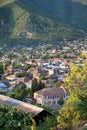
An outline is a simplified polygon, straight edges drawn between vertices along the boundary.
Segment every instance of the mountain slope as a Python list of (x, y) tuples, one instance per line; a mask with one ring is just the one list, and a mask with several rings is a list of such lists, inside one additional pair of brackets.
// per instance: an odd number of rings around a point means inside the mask
[(83, 33), (75, 29), (57, 22), (55, 22), (39, 13), (39, 11), (30, 7), (24, 0), (0, 0), (0, 41), (9, 41), (9, 39), (12, 40), (12, 39), (15, 40), (27, 41), (31, 39), (33, 40), (48, 41), (56, 40), (61, 39), (74, 39), (79, 37), (83, 35)]
[(52, 18), (56, 20), (60, 21), (66, 24), (69, 24), (73, 26), (83, 30), (87, 32), (87, 0), (24, 0), (26, 1), (34, 8), (38, 9), (38, 10), (43, 12), (48, 15)]

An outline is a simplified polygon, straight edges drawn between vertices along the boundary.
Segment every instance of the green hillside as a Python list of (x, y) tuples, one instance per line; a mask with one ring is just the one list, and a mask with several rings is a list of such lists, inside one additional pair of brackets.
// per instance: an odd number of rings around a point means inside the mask
[(40, 11), (37, 10), (32, 8), (23, 0), (0, 0), (0, 42), (5, 41), (15, 40), (20, 41), (36, 40), (45, 41), (51, 41), (61, 39), (73, 39), (77, 38), (84, 35), (83, 34), (83, 33), (75, 29), (57, 22), (55, 22), (38, 12)]
[(69, 21), (71, 25), (78, 28), (83, 30), (87, 32), (87, 0), (73, 0), (72, 7), (72, 12), (70, 21)]
[(80, 3), (86, 5), (87, 5), (87, 0), (71, 0), (74, 2)]
[(51, 17), (51, 18), (61, 22), (65, 24), (68, 24), (75, 27), (85, 31), (87, 32), (87, 0), (26, 0), (28, 3), (29, 4), (34, 8), (38, 9), (38, 10), (43, 12), (47, 15)]

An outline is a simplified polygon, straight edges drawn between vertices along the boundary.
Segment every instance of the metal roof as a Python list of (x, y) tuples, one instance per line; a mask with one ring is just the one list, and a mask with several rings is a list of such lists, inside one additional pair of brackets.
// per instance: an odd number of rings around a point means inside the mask
[(43, 111), (44, 109), (33, 105), (31, 104), (26, 103), (15, 99), (11, 98), (7, 96), (1, 95), (0, 93), (0, 104), (5, 104), (10, 107), (14, 107), (18, 109), (19, 110), (23, 110), (21, 111), (32, 113), (34, 115), (36, 115)]
[(7, 88), (7, 87), (4, 83), (0, 82), (0, 88)]

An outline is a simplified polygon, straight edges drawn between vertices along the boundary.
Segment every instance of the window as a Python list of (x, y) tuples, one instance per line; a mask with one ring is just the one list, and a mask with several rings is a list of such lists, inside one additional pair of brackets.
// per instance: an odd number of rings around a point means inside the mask
[(48, 103), (44, 102), (45, 105)]
[(57, 97), (58, 98), (59, 98), (58, 94)]
[(54, 95), (53, 98), (54, 100)]
[(46, 96), (43, 97), (46, 99)]
[(56, 101), (54, 101), (53, 100), (52, 105), (55, 105), (56, 103)]
[(49, 101), (48, 100), (47, 105), (51, 105), (51, 101)]

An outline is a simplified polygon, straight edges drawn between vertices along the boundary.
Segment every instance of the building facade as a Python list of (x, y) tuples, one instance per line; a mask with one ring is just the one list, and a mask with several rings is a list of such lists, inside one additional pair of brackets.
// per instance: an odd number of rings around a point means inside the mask
[(67, 100), (69, 96), (69, 92), (68, 89), (61, 87), (59, 88), (45, 88), (41, 90), (34, 93), (34, 98), (35, 98), (37, 103), (39, 103), (43, 105), (52, 106), (58, 106), (59, 105), (58, 102), (61, 97), (65, 102)]

